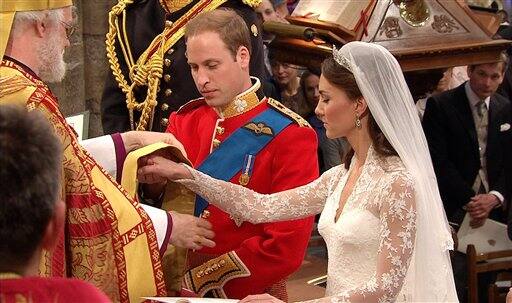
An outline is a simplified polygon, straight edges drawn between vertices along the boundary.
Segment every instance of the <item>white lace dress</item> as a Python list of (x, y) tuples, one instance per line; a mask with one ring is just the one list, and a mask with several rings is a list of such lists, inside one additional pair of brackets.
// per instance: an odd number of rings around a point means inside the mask
[(192, 169), (193, 180), (178, 180), (183, 184), (235, 217), (253, 223), (286, 220), (322, 213), (318, 224), (319, 231), (326, 241), (328, 252), (328, 273), (326, 297), (317, 301), (366, 302), (408, 301), (412, 299), (400, 295), (414, 247), (416, 217), (413, 180), (398, 157), (381, 158), (370, 147), (362, 172), (345, 204), (339, 219), (334, 221), (342, 192), (349, 174), (342, 166), (335, 167), (323, 174), (320, 178), (305, 186), (270, 195), (259, 194), (240, 186), (217, 180)]

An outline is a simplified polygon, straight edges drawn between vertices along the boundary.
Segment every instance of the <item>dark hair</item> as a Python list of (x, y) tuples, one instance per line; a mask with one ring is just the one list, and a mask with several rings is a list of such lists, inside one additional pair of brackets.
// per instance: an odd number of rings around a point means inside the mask
[(312, 75), (314, 75), (318, 77), (320, 77), (321, 71), (320, 69), (311, 67), (308, 67), (302, 74), (300, 80), (300, 87), (305, 98), (306, 96), (306, 90), (305, 83), (306, 79)]
[(61, 191), (61, 161), (62, 151), (60, 143), (53, 130), (44, 117), (38, 112), (27, 112), (23, 107), (10, 105), (0, 105), (0, 182), (1, 186), (0, 195), (0, 272), (18, 270), (25, 267), (39, 245), (46, 228), (53, 215), (55, 204), (59, 199)]
[(223, 8), (208, 12), (204, 12), (195, 17), (187, 23), (185, 30), (185, 39), (207, 32), (212, 32), (217, 33), (235, 58), (239, 48), (242, 46), (246, 47), (249, 51), (249, 53), (252, 53), (251, 44), (251, 40), (248, 27), (243, 18), (239, 16), (236, 12), (230, 9)]
[[(337, 63), (332, 56), (323, 61), (322, 66), (322, 76), (330, 83), (343, 90), (351, 100), (355, 100), (363, 96), (358, 86), (354, 76), (351, 72)], [(394, 156), (398, 155), (396, 151), (385, 136), (373, 117), (368, 110), (368, 129), (375, 151), (381, 156)], [(354, 154), (354, 150), (351, 148), (347, 154), (345, 160), (345, 166), (347, 169)]]

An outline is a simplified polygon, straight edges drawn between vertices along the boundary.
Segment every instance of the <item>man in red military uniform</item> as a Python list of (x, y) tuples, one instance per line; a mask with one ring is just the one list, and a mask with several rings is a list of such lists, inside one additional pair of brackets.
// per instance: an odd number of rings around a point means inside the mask
[[(203, 98), (191, 101), (170, 116), (170, 122), (166, 131), (172, 133), (183, 144), (193, 166), (212, 176), (245, 186), (261, 193), (273, 193), (303, 185), (319, 177), (315, 133), (303, 119), (276, 101), (266, 98), (262, 92), (260, 81), (249, 75), (250, 44), (249, 34), (243, 20), (231, 11), (218, 10), (200, 15), (187, 24), (185, 35), (187, 42), (187, 57), (195, 83)], [(248, 295), (267, 292), (283, 300), (287, 299), (284, 280), (299, 267), (304, 257), (314, 218), (274, 223), (254, 225), (232, 217), (199, 197), (196, 201), (196, 213), (212, 223), (217, 247), (189, 252), (188, 267), (184, 283), (186, 287), (202, 296), (213, 297), (243, 298)]]

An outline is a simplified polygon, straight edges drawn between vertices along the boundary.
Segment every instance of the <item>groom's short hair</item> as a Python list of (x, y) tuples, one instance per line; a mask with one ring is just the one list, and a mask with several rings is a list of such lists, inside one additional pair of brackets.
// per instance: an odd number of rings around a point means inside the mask
[(252, 53), (251, 44), (251, 40), (248, 27), (243, 18), (239, 16), (236, 12), (230, 9), (221, 8), (213, 11), (202, 13), (187, 23), (185, 31), (185, 39), (207, 32), (217, 33), (233, 56), (236, 57), (236, 55), (240, 46), (244, 46), (248, 49), (250, 54)]

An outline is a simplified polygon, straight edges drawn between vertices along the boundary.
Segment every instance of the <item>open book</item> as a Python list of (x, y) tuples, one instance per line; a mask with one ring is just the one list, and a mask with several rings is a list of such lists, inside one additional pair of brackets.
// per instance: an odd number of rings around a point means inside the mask
[(292, 14), (292, 16), (303, 17), (316, 17), (321, 21), (325, 21), (338, 24), (347, 29), (352, 31), (356, 30), (361, 20), (361, 12), (367, 13), (371, 7), (375, 0), (300, 0)]

